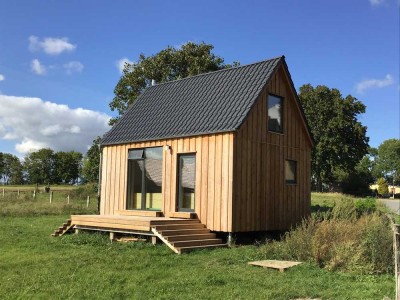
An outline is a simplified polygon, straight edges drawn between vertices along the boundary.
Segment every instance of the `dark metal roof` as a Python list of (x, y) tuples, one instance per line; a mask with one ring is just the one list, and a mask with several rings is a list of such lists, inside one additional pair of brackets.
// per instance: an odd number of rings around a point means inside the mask
[(271, 78), (274, 72), (284, 59), (284, 56), (243, 66), (212, 72), (165, 83), (146, 88), (120, 119), (102, 139), (101, 145), (118, 144), (151, 140), (235, 131), (241, 126), (262, 90)]

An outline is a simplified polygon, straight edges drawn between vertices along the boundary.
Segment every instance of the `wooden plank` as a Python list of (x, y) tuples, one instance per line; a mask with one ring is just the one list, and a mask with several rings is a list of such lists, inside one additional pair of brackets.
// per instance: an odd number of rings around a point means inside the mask
[(214, 186), (215, 178), (215, 135), (211, 135), (209, 138), (209, 153), (208, 158), (209, 156), (208, 163), (208, 194), (207, 217), (207, 228), (209, 228), (213, 230), (214, 226), (214, 212), (215, 190), (215, 184)]
[(172, 145), (173, 151), (172, 157), (170, 174), (171, 182), (170, 206), (170, 210), (167, 212), (175, 212), (177, 204), (176, 205), (177, 191), (177, 155), (178, 143), (176, 139), (175, 139), (171, 141)]
[(160, 211), (156, 211), (138, 210), (118, 210), (117, 209), (116, 214), (128, 216), (147, 216), (156, 217), (160, 217), (164, 214)]
[(101, 188), (100, 207), (100, 214), (105, 214), (105, 203), (106, 199), (107, 179), (106, 173), (107, 157), (106, 152), (107, 154), (106, 148), (103, 148), (101, 149), (102, 153), (102, 167), (101, 174), (102, 172), (101, 181)]
[(100, 223), (92, 222), (80, 221), (74, 225), (82, 226), (86, 226), (106, 228), (121, 229), (137, 230), (142, 231), (150, 231), (150, 226), (132, 225), (118, 224), (112, 223), (108, 223), (98, 222)]
[(214, 167), (215, 167), (214, 190), (214, 202), (213, 225), (213, 230), (217, 231), (221, 231), (221, 204), (222, 174), (222, 165), (223, 137), (221, 134), (217, 134), (215, 142), (215, 162)]
[(202, 181), (201, 190), (201, 212), (199, 217), (200, 221), (204, 224), (208, 224), (208, 213), (207, 215), (208, 209), (208, 165), (209, 151), (208, 142), (209, 138), (208, 136), (204, 136), (203, 138), (202, 136), (202, 149), (201, 158), (202, 156), (201, 163), (201, 183)]
[(195, 186), (195, 211), (199, 217), (200, 219), (201, 217), (201, 213), (202, 213), (201, 209), (202, 201), (202, 159), (203, 161), (202, 152), (202, 139), (201, 137), (197, 137), (193, 142), (191, 139), (191, 145), (194, 144), (193, 148), (196, 152), (196, 165)]
[(197, 214), (194, 212), (170, 212), (165, 214), (167, 215), (166, 216), (171, 218), (175, 218), (192, 219), (197, 219)]
[(229, 161), (230, 157), (229, 152), (230, 143), (229, 145), (230, 134), (224, 134), (222, 142), (222, 162), (221, 185), (221, 198), (220, 217), (221, 221), (220, 226), (220, 230), (227, 232), (228, 230), (228, 218), (229, 210), (228, 212), (229, 192)]
[(115, 171), (114, 179), (115, 177), (114, 187), (115, 185), (114, 200), (114, 205), (113, 209), (112, 214), (115, 214), (116, 211), (122, 209), (120, 206), (120, 185), (121, 181), (120, 174), (121, 174), (120, 170), (121, 158), (122, 147), (123, 146), (119, 145), (115, 148), (116, 155), (114, 165), (115, 163), (114, 173)]
[(234, 163), (234, 136), (233, 134), (229, 134), (229, 142), (228, 149), (229, 147), (228, 160), (228, 188), (227, 186), (228, 193), (228, 197), (227, 202), (228, 200), (227, 215), (227, 227), (226, 231), (231, 232), (233, 231), (233, 196), (234, 190), (233, 183), (234, 167), (233, 169)]
[(260, 266), (266, 268), (270, 268), (277, 269), (281, 272), (283, 272), (288, 268), (301, 264), (303, 262), (288, 261), (268, 260), (265, 260), (261, 261), (256, 261), (250, 262), (247, 264), (255, 266)]

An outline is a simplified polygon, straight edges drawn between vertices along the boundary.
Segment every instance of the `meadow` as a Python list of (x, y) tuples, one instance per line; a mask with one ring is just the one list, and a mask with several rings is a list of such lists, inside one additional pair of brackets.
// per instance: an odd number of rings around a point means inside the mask
[[(48, 198), (41, 194), (34, 200), (29, 196), (23, 199), (11, 197), (0, 198), (0, 299), (182, 299), (186, 298), (213, 299), (225, 298), (254, 299), (288, 299), (305, 298), (338, 299), (381, 299), (385, 296), (394, 298), (394, 277), (390, 272), (380, 273), (334, 271), (320, 266), (312, 259), (283, 273), (273, 270), (254, 267), (247, 265), (248, 261), (272, 258), (278, 253), (268, 245), (279, 243), (284, 247), (284, 240), (272, 242), (259, 241), (250, 245), (236, 245), (232, 248), (197, 251), (186, 254), (176, 255), (162, 244), (154, 246), (150, 243), (111, 243), (107, 235), (85, 233), (54, 238), (49, 235), (72, 213), (95, 213), (97, 203), (92, 202), (86, 207), (86, 192), (78, 190), (69, 205), (65, 203), (64, 194), (49, 204)], [(325, 198), (321, 195), (315, 194), (312, 202), (331, 207), (338, 195)]]

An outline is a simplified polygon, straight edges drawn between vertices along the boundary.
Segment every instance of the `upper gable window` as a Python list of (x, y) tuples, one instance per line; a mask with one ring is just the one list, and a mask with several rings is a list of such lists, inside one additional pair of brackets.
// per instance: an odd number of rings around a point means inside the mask
[(273, 95), (269, 95), (268, 98), (268, 130), (272, 132), (283, 133), (283, 98)]

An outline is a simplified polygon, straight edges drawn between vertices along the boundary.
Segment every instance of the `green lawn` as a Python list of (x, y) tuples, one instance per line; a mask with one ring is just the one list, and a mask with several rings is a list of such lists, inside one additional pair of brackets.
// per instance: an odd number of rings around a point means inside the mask
[[(290, 269), (283, 274), (277, 271), (248, 266), (247, 261), (267, 259), (259, 247), (251, 245), (227, 249), (206, 250), (180, 255), (176, 255), (164, 245), (153, 246), (149, 243), (132, 243), (128, 244), (110, 243), (107, 235), (97, 234), (80, 234), (54, 238), (49, 235), (70, 215), (66, 213), (59, 214), (55, 213), (46, 215), (11, 215), (3, 214), (0, 219), (0, 299), (166, 299), (174, 298), (181, 299), (191, 298), (196, 299), (289, 299), (304, 298), (341, 299), (382, 299), (385, 295), (394, 299), (394, 279), (392, 275), (356, 275), (327, 271), (310, 264), (304, 264)], [(41, 207), (42, 213), (46, 212), (45, 207)], [(6, 204), (0, 202), (0, 208)]]

